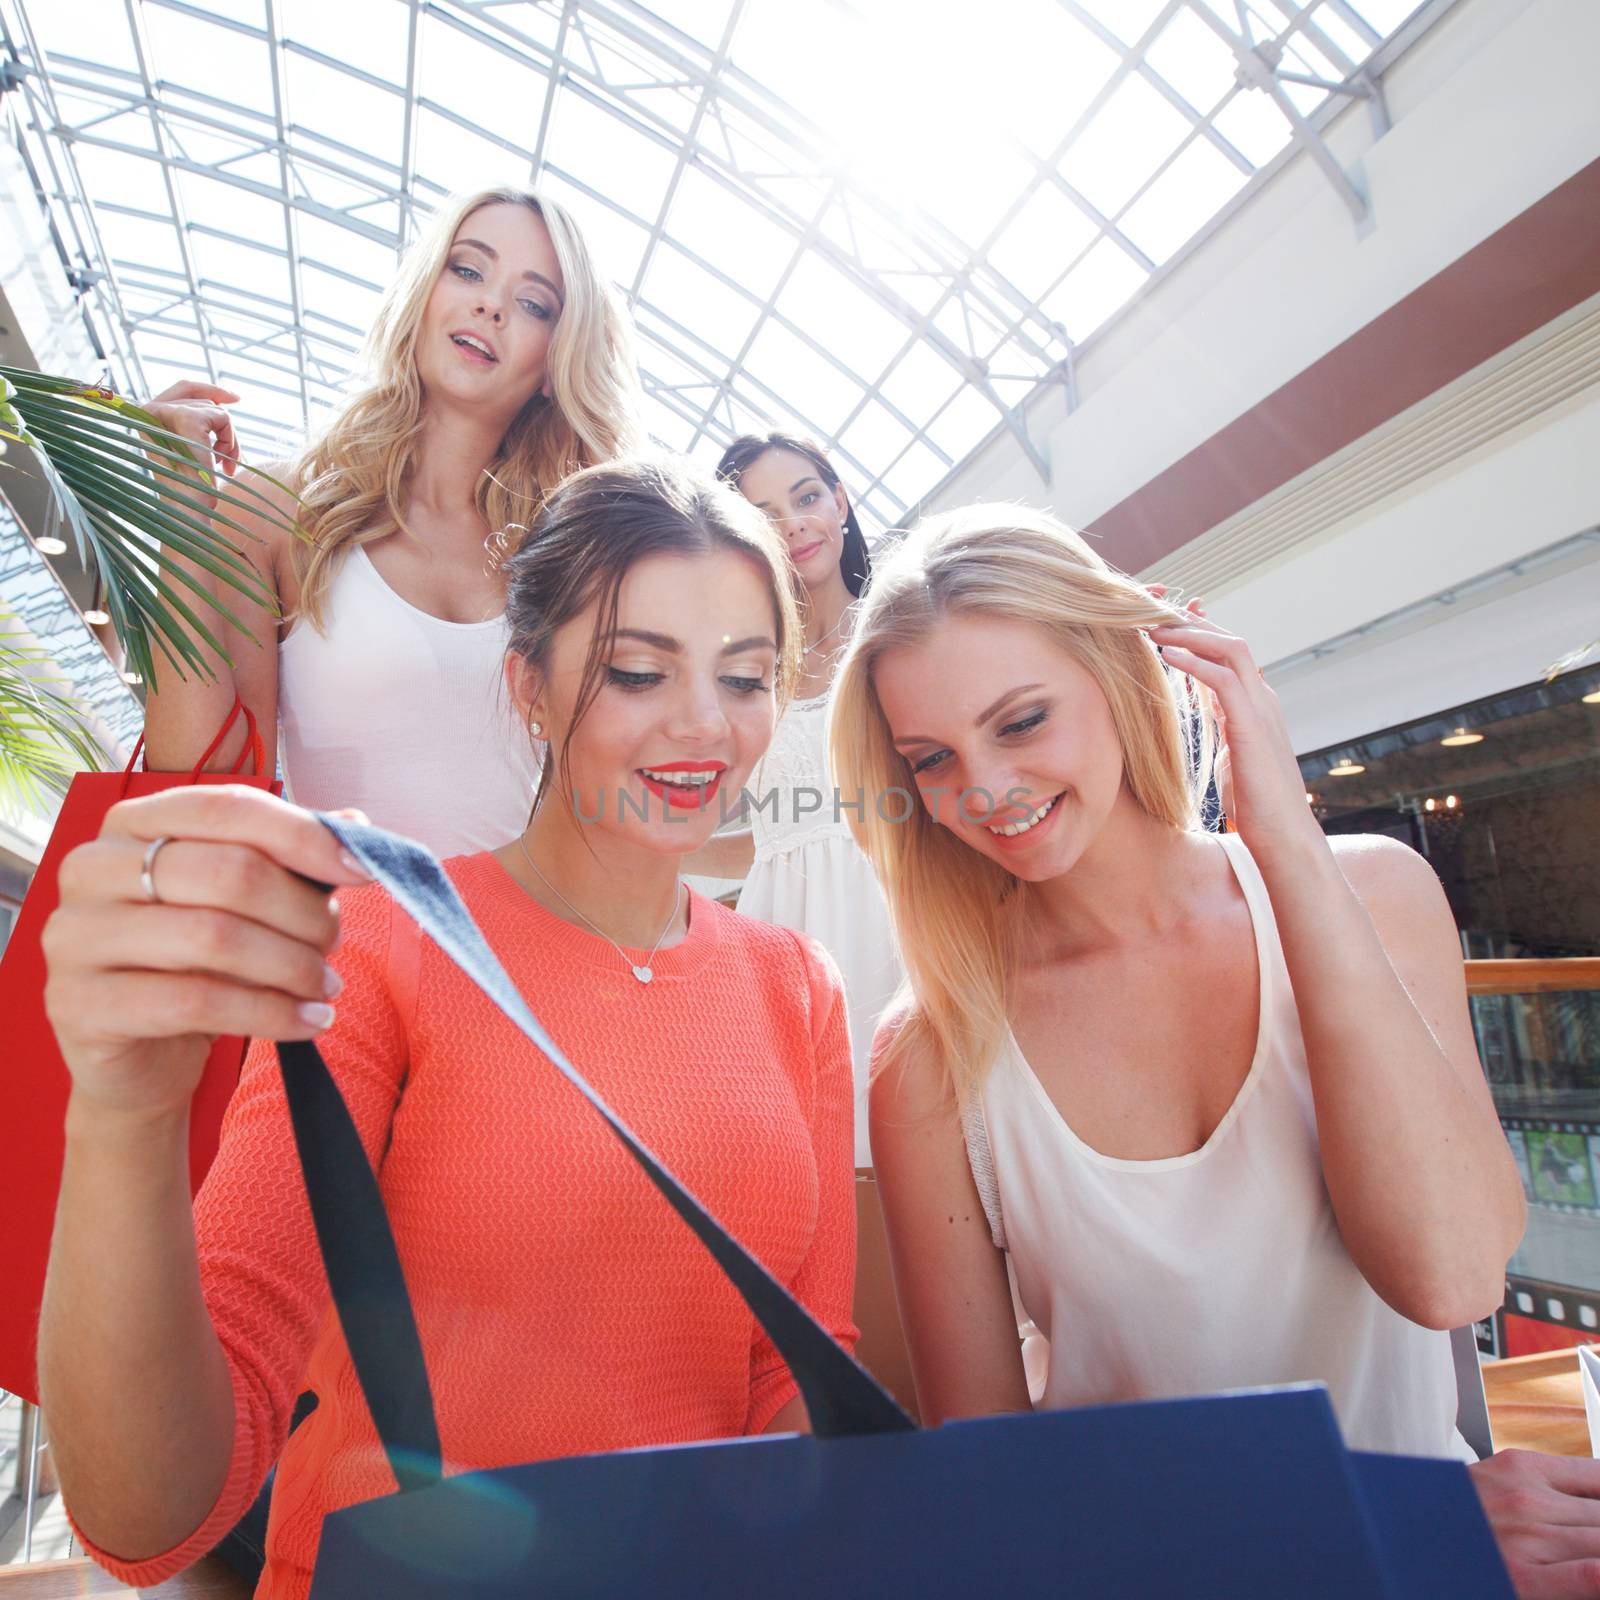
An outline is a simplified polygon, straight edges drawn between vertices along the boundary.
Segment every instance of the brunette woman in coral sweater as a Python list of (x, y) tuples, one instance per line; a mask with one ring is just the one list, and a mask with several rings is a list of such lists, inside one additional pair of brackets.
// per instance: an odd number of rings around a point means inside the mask
[[(270, 1039), (317, 1038), (377, 1167), (413, 1298), (451, 1471), (578, 1453), (806, 1427), (789, 1371), (704, 1251), (566, 1082), (352, 864), (312, 815), (252, 790), (184, 789), (116, 807), (99, 839), (66, 860), (62, 906), (47, 931), (50, 1012), (74, 1079), (64, 1177), (40, 1339), (41, 1377), (64, 1494), (88, 1550), (125, 1581), (150, 1584), (198, 1558), (237, 1520), (281, 1450), (260, 1596), (305, 1596), (325, 1514), (393, 1487), (327, 1296)], [(679, 860), (712, 832), (718, 790), (743, 787), (793, 680), (800, 637), (781, 544), (761, 515), (713, 482), (671, 467), (599, 466), (568, 482), (511, 566), (507, 690), (549, 755), (532, 823), (503, 851), (457, 858), (447, 869), (491, 945), (542, 1019), (597, 1088), (732, 1229), (848, 1345), (853, 1266), (851, 1065), (841, 981), (827, 956), (799, 935), (737, 916), (680, 885)], [(213, 1033), (257, 1038), (191, 1223), (186, 1174), (186, 1110)], [(295, 1394), (314, 1389), (319, 1407), (284, 1446)]]

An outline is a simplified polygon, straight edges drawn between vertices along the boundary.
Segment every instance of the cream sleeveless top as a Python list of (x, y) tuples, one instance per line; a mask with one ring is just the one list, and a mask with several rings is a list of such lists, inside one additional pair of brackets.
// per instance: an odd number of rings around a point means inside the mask
[(1367, 1283), (1343, 1244), (1325, 1187), (1304, 1044), (1273, 912), (1260, 871), (1238, 837), (1218, 836), (1245, 896), (1254, 925), (1260, 989), (1259, 1030), (1250, 1070), (1231, 1107), (1199, 1151), (1164, 1159), (1132, 1160), (1103, 1156), (1074, 1135), (1011, 1038), (964, 1118), (969, 1158), (997, 1247), (1007, 1250), (1020, 1310), (1048, 1343), (1047, 1355), (1030, 1339), (1026, 1352), (1037, 1405), (1055, 1408), (1310, 1381), (1325, 1383), (1349, 1446), (1366, 1451), (1475, 1459), (1456, 1431), (1457, 1397), (1449, 1333), (1425, 1329), (1392, 1310)]
[(887, 906), (869, 861), (856, 844), (828, 766), (825, 731), (829, 697), (825, 694), (791, 703), (778, 722), (771, 744), (754, 770), (748, 787), (756, 802), (750, 812), (755, 857), (736, 904), (740, 913), (805, 933), (822, 944), (837, 961), (845, 982), (856, 1089), (855, 1162), (861, 1168), (871, 1164), (867, 1109), (871, 1048), (877, 1025), (900, 984), (902, 971)]
[(279, 647), (280, 757), (290, 798), (319, 810), (357, 806), (378, 825), (425, 843), (440, 858), (497, 848), (521, 833), (529, 815), (538, 766), (526, 728), (520, 725), (500, 675), (509, 633), (504, 615), (479, 623), (451, 623), (413, 606), (388, 586), (362, 547), (349, 550), (330, 586), (324, 632), (299, 619)]

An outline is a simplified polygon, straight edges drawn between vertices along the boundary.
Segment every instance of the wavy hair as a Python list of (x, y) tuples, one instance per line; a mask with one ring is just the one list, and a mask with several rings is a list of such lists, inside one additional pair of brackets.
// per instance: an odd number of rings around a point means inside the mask
[(1012, 505), (978, 505), (929, 518), (880, 564), (835, 678), (829, 724), (831, 764), (842, 793), (909, 796), (886, 815), (878, 799), (852, 814), (849, 825), (883, 885), (908, 975), (911, 997), (878, 1061), (879, 1072), (930, 1048), (962, 1104), (975, 1095), (1004, 1040), (1028, 899), (1027, 886), (997, 863), (961, 842), (922, 808), (910, 762), (897, 751), (873, 682), (874, 666), (886, 652), (918, 643), (948, 615), (982, 615), (1033, 625), (1089, 672), (1105, 695), (1122, 750), (1125, 784), (1142, 810), (1177, 829), (1199, 830), (1211, 770), (1214, 739), (1209, 709), (1162, 660), (1142, 630), (1181, 619), (1182, 613), (1106, 563), (1084, 540), (1049, 515)]
[(767, 581), (772, 598), (777, 652), (772, 692), (780, 715), (791, 697), (799, 670), (803, 636), (792, 571), (782, 539), (767, 518), (702, 470), (682, 460), (645, 457), (597, 465), (573, 475), (548, 499), (538, 524), (507, 563), (509, 648), (538, 670), (546, 667), (554, 633), (594, 604), (597, 619), (574, 703), (574, 715), (559, 752), (543, 764), (533, 809), (545, 802), (553, 770), (560, 770), (562, 798), (570, 805), (570, 745), (575, 732), (604, 685), (608, 641), (616, 626), (620, 591), (629, 569), (639, 560), (658, 553), (700, 555), (726, 548), (751, 561)]
[(536, 393), (512, 422), (476, 487), (477, 505), (492, 531), (532, 526), (550, 493), (574, 471), (628, 453), (643, 441), (637, 418), (638, 381), (630, 319), (598, 269), (575, 221), (561, 206), (528, 190), (502, 186), (462, 196), (440, 213), (407, 254), (370, 330), (363, 352), (364, 377), (346, 405), (291, 465), (310, 539), (294, 546), (303, 615), (322, 628), (329, 584), (349, 548), (406, 528), (405, 509), (420, 433), (424, 395), (414, 353), (423, 314), (462, 222), (486, 205), (522, 205), (543, 219), (563, 277), (564, 304), (551, 339), (548, 370), (551, 401)]

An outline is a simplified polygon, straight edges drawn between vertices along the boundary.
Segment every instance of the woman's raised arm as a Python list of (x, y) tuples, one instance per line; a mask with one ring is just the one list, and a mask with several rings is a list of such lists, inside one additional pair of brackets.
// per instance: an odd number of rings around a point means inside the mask
[[(231, 656), (233, 665), (195, 639), (211, 677), (190, 667), (182, 678), (169, 661), (161, 659), (158, 682), (146, 693), (145, 756), (150, 770), (175, 771), (193, 769), (216, 737), (238, 696), (253, 714), (270, 753), (276, 748), (279, 615), (226, 585), (200, 565), (171, 551), (167, 554), (245, 625), (241, 631), (200, 601), (195, 605)], [(229, 391), (198, 382), (177, 382), (145, 406), (162, 424), (191, 443), (200, 458), (228, 477), (239, 471), (236, 436), (225, 403), (239, 398)], [(282, 607), (285, 596), (280, 580), (289, 556), (285, 531), (273, 523), (273, 513), (291, 519), (295, 500), (283, 489), (247, 468), (245, 473), (265, 502), (257, 512), (233, 506), (229, 514), (252, 538), (218, 522), (213, 530), (238, 550)], [(246, 734), (240, 723), (205, 764), (205, 771), (231, 771), (242, 751)], [(283, 478), (282, 466), (271, 467), (270, 478)]]
[(1395, 840), (1326, 840), (1310, 814), (1282, 712), (1242, 641), (1199, 615), (1190, 623), (1149, 630), (1168, 662), (1213, 692), (1226, 744), (1217, 775), (1231, 817), (1262, 872), (1279, 930), (1305, 1043), (1325, 1180), (1344, 1243), (1372, 1287), (1398, 1312), (1425, 1326), (1450, 1329), (1490, 1314), (1503, 1297), (1505, 1265), (1522, 1234), (1526, 1212), (1521, 1186), (1477, 1056), (1467, 1006), (1459, 939), (1440, 885), (1427, 863)]

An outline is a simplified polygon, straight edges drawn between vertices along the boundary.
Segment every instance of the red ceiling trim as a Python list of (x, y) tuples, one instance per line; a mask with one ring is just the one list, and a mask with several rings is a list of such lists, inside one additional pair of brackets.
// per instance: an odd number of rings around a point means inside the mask
[(1600, 164), (1597, 159), (1095, 521), (1092, 527), (1108, 560), (1136, 572), (1157, 562), (1600, 291)]

